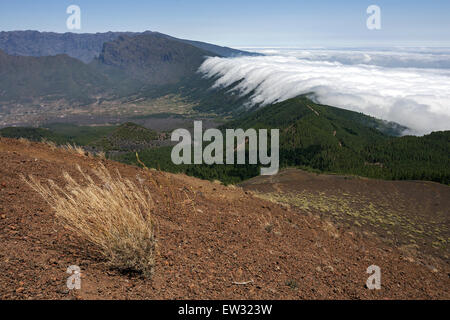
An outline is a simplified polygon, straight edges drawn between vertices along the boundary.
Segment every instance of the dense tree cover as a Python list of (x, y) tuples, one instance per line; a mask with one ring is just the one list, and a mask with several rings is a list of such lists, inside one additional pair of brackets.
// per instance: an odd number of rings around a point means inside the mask
[(8, 138), (24, 138), (29, 140), (38, 142), (44, 140), (48, 140), (57, 143), (61, 144), (67, 141), (65, 137), (57, 134), (49, 129), (39, 128), (17, 127), (9, 127), (7, 128), (0, 129), (0, 136)]
[(317, 104), (305, 97), (300, 97), (269, 106), (226, 125), (227, 127), (256, 128), (280, 128), (280, 161), (282, 166), (297, 166), (306, 167), (326, 172), (359, 175), (374, 178), (405, 180), (428, 180), (450, 184), (450, 131), (433, 133), (423, 137), (395, 137), (403, 128), (395, 124), (385, 122), (362, 114)]
[(62, 123), (55, 123), (53, 124), (47, 124), (45, 127), (56, 134), (63, 137), (68, 142), (78, 145), (82, 146), (86, 146), (98, 140), (100, 137), (109, 135), (117, 129), (117, 126), (113, 125), (97, 126), (80, 126), (72, 124)]
[(450, 184), (450, 130), (443, 132), (435, 132), (429, 135), (422, 137), (416, 137), (408, 136), (395, 139), (391, 138), (375, 145), (369, 145), (364, 149), (367, 161), (372, 164), (380, 164), (375, 166), (376, 170), (369, 171), (366, 165), (358, 174), (386, 179), (406, 180), (426, 180)]
[(38, 142), (44, 140), (52, 141), (58, 144), (64, 144), (68, 143), (82, 146), (86, 146), (96, 141), (100, 138), (113, 132), (116, 128), (115, 126), (79, 126), (71, 124), (57, 123), (46, 125), (46, 128), (14, 127), (0, 129), (0, 136), (11, 138), (25, 138), (29, 140)]
[(157, 132), (136, 124), (129, 122), (119, 126), (108, 134), (94, 142), (88, 145), (97, 149), (100, 149), (106, 152), (113, 151), (130, 151), (142, 149), (151, 146), (151, 142), (158, 139), (158, 134)]
[[(219, 180), (226, 184), (235, 184), (259, 175), (259, 168), (255, 165), (175, 165), (171, 160), (171, 155), (172, 147), (161, 147), (159, 148), (155, 148), (143, 150), (138, 153), (139, 158), (147, 167), (167, 172), (178, 173), (183, 173), (206, 180)], [(115, 155), (111, 155), (110, 158), (114, 160), (134, 165), (140, 166), (135, 153), (130, 152), (130, 153)]]

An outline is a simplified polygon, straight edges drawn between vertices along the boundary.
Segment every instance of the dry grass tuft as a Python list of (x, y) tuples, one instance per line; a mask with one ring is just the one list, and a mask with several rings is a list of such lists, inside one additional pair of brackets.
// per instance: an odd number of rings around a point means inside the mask
[(22, 177), (25, 182), (42, 196), (55, 211), (57, 217), (64, 226), (96, 246), (99, 253), (105, 257), (111, 267), (123, 270), (137, 271), (148, 277), (153, 273), (155, 263), (154, 256), (156, 245), (152, 215), (155, 205), (150, 193), (127, 179), (122, 178), (117, 170), (115, 177), (102, 165), (97, 169), (93, 170), (94, 175), (101, 183), (95, 183), (92, 177), (86, 174), (78, 167), (84, 181), (80, 183), (76, 181), (65, 171), (64, 176), (67, 183), (63, 189), (50, 179), (45, 185), (32, 176), (28, 178)]
[(51, 150), (56, 150), (58, 147), (56, 143), (52, 141), (50, 141), (45, 138), (40, 141), (50, 147)]
[(322, 229), (330, 235), (330, 237), (332, 237), (336, 239), (338, 239), (340, 236), (339, 232), (333, 223), (329, 221), (325, 221), (323, 224)]
[(98, 152), (95, 154), (97, 158), (101, 159), (102, 160), (106, 160), (106, 153), (103, 151), (99, 151), (101, 152)]
[(77, 154), (82, 156), (86, 156), (89, 154), (81, 147), (76, 145), (72, 145), (68, 143), (62, 147), (69, 152), (73, 154)]
[(25, 138), (22, 137), (18, 139), (20, 143), (24, 144), (28, 146), (31, 145), (31, 141)]

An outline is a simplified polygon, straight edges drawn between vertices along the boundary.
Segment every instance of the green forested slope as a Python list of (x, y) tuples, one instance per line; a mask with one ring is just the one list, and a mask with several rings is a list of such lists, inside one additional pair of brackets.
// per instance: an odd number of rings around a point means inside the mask
[(225, 125), (234, 128), (280, 128), (280, 159), (282, 166), (301, 166), (328, 172), (362, 175), (375, 178), (392, 179), (419, 179), (430, 180), (450, 184), (450, 132), (440, 132), (422, 137), (400, 137), (392, 136), (400, 134), (402, 128), (395, 124), (385, 122), (362, 114), (322, 105), (315, 104), (306, 97), (298, 97), (274, 105), (268, 106)]

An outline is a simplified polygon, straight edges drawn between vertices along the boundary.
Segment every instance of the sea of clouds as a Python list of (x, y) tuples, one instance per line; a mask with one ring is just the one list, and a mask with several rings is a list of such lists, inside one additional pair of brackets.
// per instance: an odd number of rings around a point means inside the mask
[(316, 49), (312, 50), (263, 48), (256, 51), (266, 55), (257, 57), (222, 58), (214, 57), (207, 59), (199, 69), (207, 77), (213, 77), (217, 79), (215, 87), (229, 86), (240, 81), (233, 89), (244, 95), (254, 92), (248, 103), (266, 105), (295, 97), (301, 94), (312, 93), (315, 100), (320, 103), (360, 112), (382, 119), (399, 123), (410, 128), (405, 134), (423, 135), (433, 131), (450, 130), (450, 49), (429, 49), (425, 48), (386, 50), (338, 50)]

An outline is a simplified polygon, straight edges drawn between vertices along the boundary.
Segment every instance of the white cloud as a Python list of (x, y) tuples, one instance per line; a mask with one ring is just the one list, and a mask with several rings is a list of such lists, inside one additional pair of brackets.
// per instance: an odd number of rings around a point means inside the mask
[[(215, 86), (229, 86), (238, 81), (242, 80), (234, 89), (246, 95), (254, 90), (254, 94), (251, 99), (252, 104), (267, 104), (292, 98), (302, 94), (314, 92), (317, 102), (359, 112), (390, 121), (394, 121), (410, 128), (412, 134), (423, 134), (441, 130), (450, 130), (450, 70), (444, 69), (412, 68), (395, 68), (359, 63), (343, 63), (331, 58), (331, 53), (327, 57), (330, 61), (312, 56), (305, 58), (306, 53), (297, 53), (297, 57), (291, 54), (256, 57), (226, 58), (208, 58), (199, 69), (208, 77), (218, 77)], [(354, 59), (356, 55), (348, 55), (349, 60)], [(370, 55), (362, 58), (369, 62)], [(395, 59), (386, 54), (387, 59)], [(399, 56), (394, 58), (400, 60)]]
[(267, 55), (273, 55), (290, 56), (311, 61), (322, 61), (339, 62), (343, 64), (364, 64), (380, 66), (392, 68), (392, 67), (415, 68), (425, 68), (450, 69), (450, 52), (448, 48), (398, 48), (396, 52), (391, 49), (360, 49), (356, 50), (336, 49), (306, 49), (284, 48), (257, 48), (248, 50), (261, 53)]

